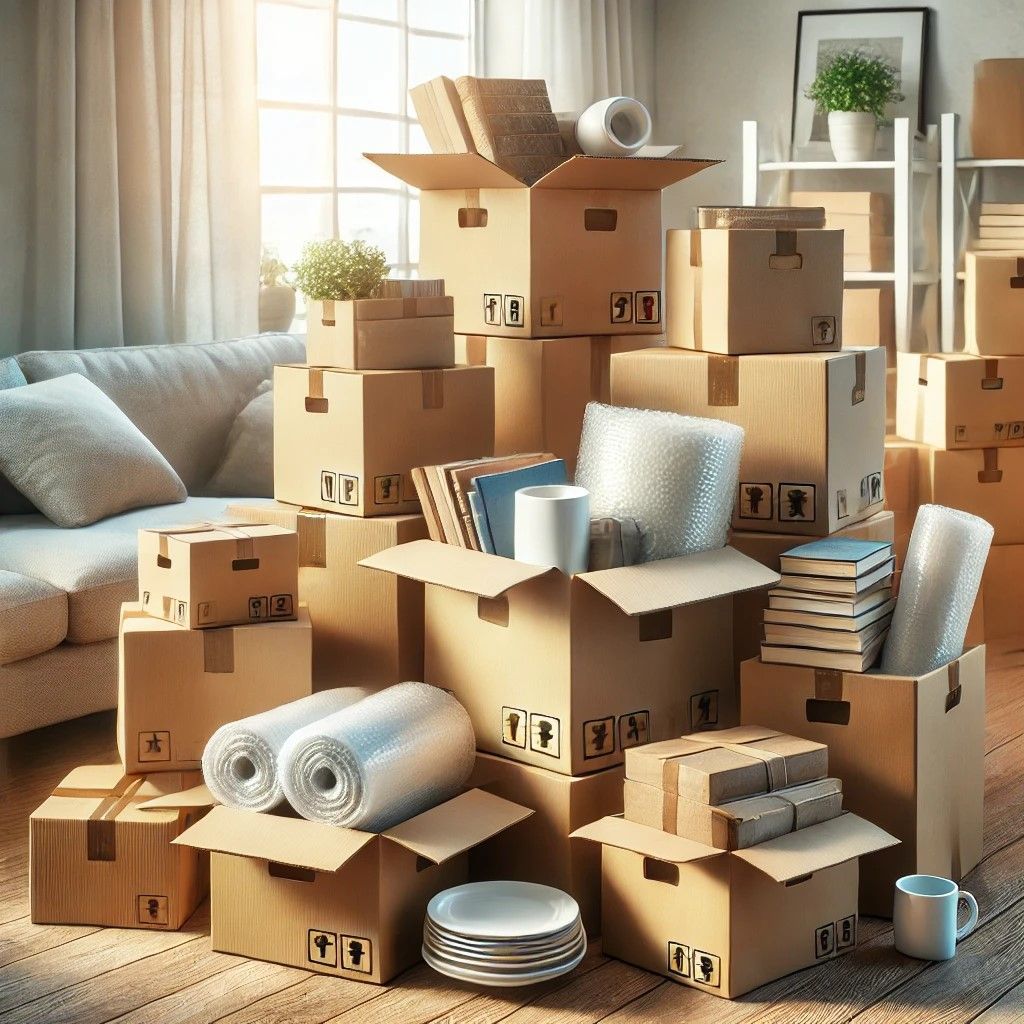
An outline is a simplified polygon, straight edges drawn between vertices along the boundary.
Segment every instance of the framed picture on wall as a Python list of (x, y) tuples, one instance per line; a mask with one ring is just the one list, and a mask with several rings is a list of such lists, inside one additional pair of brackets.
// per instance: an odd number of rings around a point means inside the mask
[(908, 116), (919, 132), (924, 132), (924, 96), (928, 15), (928, 8), (919, 7), (881, 8), (799, 12), (797, 33), (792, 124), (792, 159), (827, 159), (831, 157), (827, 118), (804, 93), (820, 69), (834, 54), (847, 50), (858, 50), (881, 57), (899, 71), (899, 90), (905, 98), (890, 108), (889, 120), (880, 124), (879, 145), (880, 152), (892, 154), (892, 117)]

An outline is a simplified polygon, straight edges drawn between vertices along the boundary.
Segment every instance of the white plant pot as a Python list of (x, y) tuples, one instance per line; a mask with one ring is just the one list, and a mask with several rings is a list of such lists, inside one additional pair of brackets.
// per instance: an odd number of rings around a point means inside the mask
[(294, 289), (287, 285), (276, 285), (278, 286), (261, 287), (259, 295), (259, 332), (288, 332), (295, 316), (296, 298)]
[(874, 159), (877, 125), (875, 115), (869, 112), (855, 112), (833, 111), (828, 114), (829, 138), (836, 162), (847, 162), (866, 161)]

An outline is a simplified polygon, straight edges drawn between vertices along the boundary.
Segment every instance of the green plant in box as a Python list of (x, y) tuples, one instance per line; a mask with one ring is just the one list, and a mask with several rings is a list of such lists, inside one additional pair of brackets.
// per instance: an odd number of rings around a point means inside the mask
[(293, 270), (297, 286), (307, 299), (315, 301), (342, 301), (374, 297), (388, 273), (387, 260), (384, 251), (361, 240), (349, 242), (337, 239), (308, 242)]

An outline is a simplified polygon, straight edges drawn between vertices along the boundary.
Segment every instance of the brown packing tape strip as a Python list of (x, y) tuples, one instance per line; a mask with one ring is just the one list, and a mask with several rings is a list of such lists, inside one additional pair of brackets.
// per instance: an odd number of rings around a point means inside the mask
[(93, 861), (116, 861), (116, 818), (122, 809), (136, 799), (135, 794), (145, 781), (143, 776), (128, 780), (126, 776), (110, 795), (104, 796), (86, 822), (87, 859)]
[(590, 396), (593, 401), (608, 402), (608, 395), (602, 395), (602, 386), (604, 382), (602, 376), (602, 366), (610, 366), (611, 350), (611, 337), (592, 336), (590, 347), (591, 369), (591, 377)]
[[(720, 741), (711, 741), (709, 746), (705, 747), (702, 752), (719, 748), (741, 754), (762, 762), (766, 767), (767, 788), (769, 792), (786, 786), (788, 774), (784, 757), (772, 751), (763, 750), (750, 744), (736, 744)], [(680, 757), (668, 758), (663, 761), (661, 789), (665, 792), (674, 795), (678, 794), (679, 769), (688, 754)]]
[(690, 231), (690, 253), (689, 260), (691, 269), (693, 302), (693, 336), (694, 346), (697, 351), (702, 350), (702, 280), (703, 276), (701, 231)]
[(843, 672), (839, 670), (816, 668), (814, 672), (815, 698), (819, 700), (832, 701), (841, 701), (843, 697), (843, 688), (844, 679)]
[(856, 405), (861, 403), (865, 400), (866, 392), (866, 357), (867, 353), (864, 351), (858, 351), (854, 353), (855, 367), (855, 383), (851, 395), (851, 405)]
[(927, 353), (918, 355), (918, 366), (917, 379), (919, 385), (926, 386), (929, 384), (929, 366), (930, 356)]
[(662, 789), (662, 831), (672, 833), (676, 833), (678, 826), (678, 800), (674, 794)]
[(221, 628), (203, 631), (203, 647), (204, 669), (205, 673), (234, 673), (234, 628)]
[(318, 367), (308, 367), (307, 393), (307, 397), (319, 399), (324, 397), (323, 386), (323, 369)]
[(439, 409), (444, 407), (444, 370), (438, 369), (422, 371), (422, 409)]
[(707, 404), (712, 407), (735, 407), (739, 405), (739, 383), (740, 359), (734, 356), (709, 354), (706, 358), (707, 362)]
[(948, 690), (945, 699), (945, 712), (947, 713), (960, 704), (962, 693), (960, 679), (960, 666), (959, 661), (952, 661), (947, 667), (947, 678)]
[(1001, 483), (1003, 474), (999, 468), (998, 461), (999, 457), (997, 448), (987, 448), (982, 450), (983, 458), (983, 469), (978, 471), (978, 479), (979, 483)]
[(336, 311), (335, 300), (332, 299), (322, 300), (321, 319), (322, 325), (332, 327), (336, 325)]
[(300, 567), (312, 567), (323, 568), (327, 566), (326, 536), (326, 514), (311, 512), (300, 512), (296, 518), (296, 525), (298, 552), (298, 563)]
[(999, 375), (999, 360), (994, 358), (986, 358), (984, 361), (983, 374), (980, 386), (984, 390), (992, 390), (1002, 388), (1002, 381)]
[(465, 189), (464, 205), (467, 209), (480, 209), (480, 191), (477, 187), (476, 189)]
[(158, 532), (158, 552), (161, 557), (167, 558), (169, 549), (169, 538), (182, 534), (188, 534), (207, 531), (224, 533), (235, 539), (239, 558), (251, 558), (254, 554), (254, 539), (246, 532), (245, 524), (235, 523), (221, 523), (210, 521), (200, 521), (186, 529), (174, 529)]
[(1024, 288), (1024, 257), (1017, 257), (1016, 262), (1016, 276), (1011, 276), (1009, 282), (1010, 288), (1015, 289)]
[(797, 254), (797, 235), (795, 231), (787, 230), (776, 230), (775, 235), (775, 255), (782, 256), (793, 256)]

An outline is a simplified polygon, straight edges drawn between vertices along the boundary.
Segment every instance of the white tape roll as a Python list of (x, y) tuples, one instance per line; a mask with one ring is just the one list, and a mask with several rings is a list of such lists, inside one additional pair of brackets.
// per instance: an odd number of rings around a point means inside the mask
[(647, 108), (638, 100), (623, 96), (608, 98), (593, 104), (584, 110), (577, 120), (575, 131), (576, 139), (584, 154), (595, 156), (630, 156), (649, 142), (652, 130), (652, 121)]

